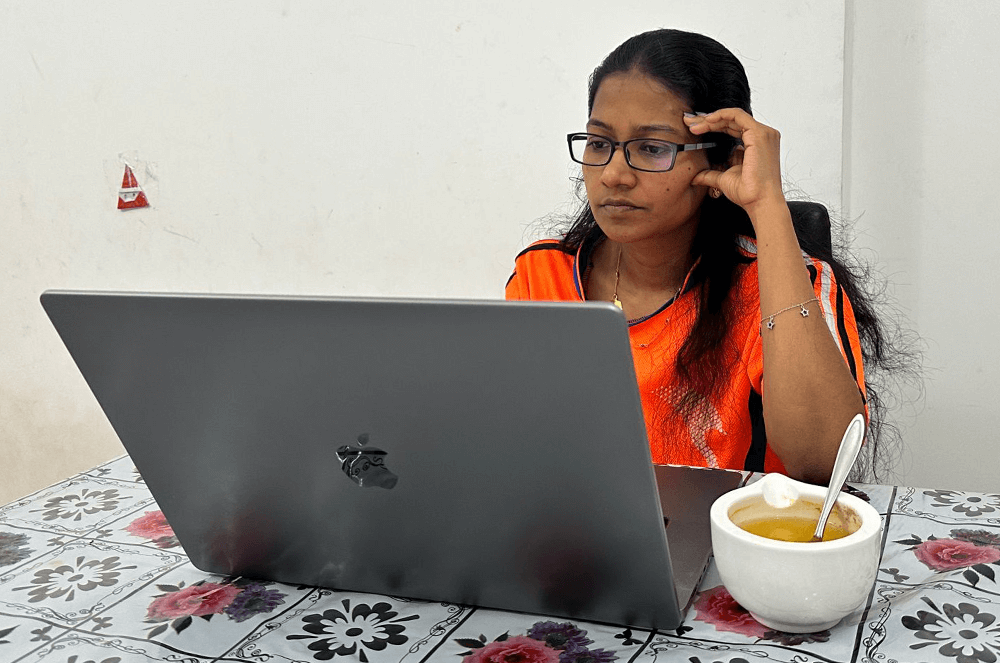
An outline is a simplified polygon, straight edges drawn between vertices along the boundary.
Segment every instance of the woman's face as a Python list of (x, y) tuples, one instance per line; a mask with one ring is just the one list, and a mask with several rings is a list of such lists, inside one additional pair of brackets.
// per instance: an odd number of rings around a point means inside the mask
[[(598, 225), (611, 240), (626, 243), (649, 239), (676, 239), (690, 242), (696, 228), (700, 206), (707, 191), (706, 187), (690, 185), (692, 178), (699, 172), (708, 168), (709, 164), (704, 150), (678, 153), (672, 170), (665, 172), (644, 172), (633, 169), (626, 163), (622, 149), (616, 149), (611, 162), (604, 166), (582, 166), (588, 199)], [(687, 130), (682, 114), (692, 110), (683, 100), (652, 78), (637, 72), (610, 74), (600, 83), (586, 130), (619, 141), (641, 138), (653, 138), (681, 144), (700, 141)]]

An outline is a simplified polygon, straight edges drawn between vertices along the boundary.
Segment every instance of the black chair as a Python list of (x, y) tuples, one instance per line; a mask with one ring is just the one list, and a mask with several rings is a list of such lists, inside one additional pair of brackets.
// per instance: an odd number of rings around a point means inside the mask
[(819, 259), (828, 259), (832, 257), (832, 238), (830, 217), (825, 206), (819, 203), (807, 201), (791, 201), (787, 203), (791, 214), (793, 225), (801, 247), (803, 251)]

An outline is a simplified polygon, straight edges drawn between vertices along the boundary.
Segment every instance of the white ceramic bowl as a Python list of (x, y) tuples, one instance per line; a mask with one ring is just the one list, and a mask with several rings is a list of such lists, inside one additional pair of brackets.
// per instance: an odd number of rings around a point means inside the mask
[(799, 543), (774, 540), (751, 534), (732, 521), (774, 510), (767, 502), (794, 502), (789, 508), (810, 508), (823, 502), (827, 488), (795, 481), (779, 474), (769, 474), (756, 483), (726, 493), (715, 501), (710, 512), (713, 552), (722, 581), (733, 598), (761, 623), (775, 630), (797, 633), (822, 631), (833, 626), (864, 603), (874, 583), (880, 553), (881, 517), (873, 507), (859, 498), (842, 493), (833, 512), (857, 529), (843, 538), (829, 541)]

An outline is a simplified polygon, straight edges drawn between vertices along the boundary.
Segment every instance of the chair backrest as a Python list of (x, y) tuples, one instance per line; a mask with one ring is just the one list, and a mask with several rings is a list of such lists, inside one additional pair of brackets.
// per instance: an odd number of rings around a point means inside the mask
[(830, 218), (826, 207), (819, 203), (808, 201), (790, 201), (788, 204), (794, 228), (802, 250), (819, 259), (827, 259), (832, 257), (832, 239)]

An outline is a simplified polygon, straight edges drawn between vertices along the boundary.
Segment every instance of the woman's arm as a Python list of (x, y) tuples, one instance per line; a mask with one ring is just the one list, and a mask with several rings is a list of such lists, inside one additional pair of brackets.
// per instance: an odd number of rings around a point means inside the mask
[[(758, 122), (741, 109), (725, 109), (706, 115), (686, 119), (693, 134), (724, 132), (742, 140), (727, 170), (705, 170), (694, 178), (693, 184), (715, 187), (747, 212), (757, 234), (757, 258), (761, 311), (765, 321), (761, 327), (764, 380), (763, 406), (768, 442), (791, 476), (815, 483), (827, 483), (842, 435), (854, 415), (865, 410), (859, 388), (822, 315), (797, 239), (781, 186), (779, 132)], [(765, 319), (788, 307), (794, 307), (775, 316), (770, 328)], [(809, 312), (808, 317), (802, 317), (801, 306)]]

